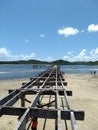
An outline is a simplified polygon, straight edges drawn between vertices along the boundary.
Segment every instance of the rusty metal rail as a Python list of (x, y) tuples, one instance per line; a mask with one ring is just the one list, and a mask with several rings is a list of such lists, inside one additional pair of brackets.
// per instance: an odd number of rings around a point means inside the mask
[[(65, 124), (67, 119), (71, 121), (71, 124), (72, 130), (78, 130), (76, 122), (76, 120), (84, 120), (84, 111), (76, 111), (72, 110), (68, 97), (68, 96), (72, 96), (72, 91), (67, 91), (64, 87), (68, 84), (65, 82), (65, 78), (64, 80), (63, 75), (58, 66), (53, 66), (51, 67), (45, 71), (37, 75), (37, 76), (29, 79), (31, 80), (27, 83), (23, 83), (23, 84), (19, 89), (13, 90), (9, 90), (9, 95), (0, 100), (0, 116), (5, 115), (12, 115), (21, 117), (19, 121), (19, 122), (14, 130), (29, 130), (30, 126), (31, 125), (27, 126), (28, 119), (33, 116), (36, 117), (45, 119), (45, 123), (43, 125), (43, 130), (45, 130), (46, 119), (54, 119), (55, 121), (55, 130), (62, 130), (62, 120), (65, 120)], [(21, 106), (16, 107), (14, 106), (13, 106), (20, 98), (21, 100)], [(32, 100), (25, 98), (29, 95), (33, 96)], [(45, 100), (43, 103), (43, 99), (46, 97), (44, 96), (48, 96), (47, 103)], [(30, 103), (30, 105), (28, 106), (26, 106), (26, 102)], [(68, 125), (64, 128), (67, 130)]]

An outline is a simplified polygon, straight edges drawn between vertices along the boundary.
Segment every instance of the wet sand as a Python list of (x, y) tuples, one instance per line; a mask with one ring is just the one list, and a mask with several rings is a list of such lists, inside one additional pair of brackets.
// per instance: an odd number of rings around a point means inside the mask
[[(84, 121), (77, 121), (78, 129), (79, 130), (98, 130), (98, 75), (80, 74), (65, 74), (64, 76), (66, 81), (68, 82), (68, 86), (66, 86), (66, 90), (71, 90), (73, 91), (73, 95), (72, 97), (68, 97), (71, 105), (71, 108), (74, 110), (81, 110), (85, 111), (85, 117)], [(25, 81), (29, 81), (29, 79), (17, 79), (15, 80), (1, 80), (0, 83), (0, 99), (1, 99), (8, 94), (8, 90), (10, 89), (14, 89), (19, 88), (23, 85), (20, 84)], [(18, 122), (17, 119), (17, 117), (13, 116), (2, 116), (0, 119), (0, 130), (13, 130), (16, 126)], [(54, 121), (53, 120), (49, 120), (47, 125), (46, 130), (50, 130), (50, 128)], [(42, 120), (38, 122), (38, 130), (40, 130), (42, 129), (42, 125), (44, 121), (45, 120)], [(62, 127), (62, 130), (66, 129), (63, 127)], [(54, 129), (54, 127), (51, 128), (52, 129)], [(68, 130), (70, 130), (69, 128)]]

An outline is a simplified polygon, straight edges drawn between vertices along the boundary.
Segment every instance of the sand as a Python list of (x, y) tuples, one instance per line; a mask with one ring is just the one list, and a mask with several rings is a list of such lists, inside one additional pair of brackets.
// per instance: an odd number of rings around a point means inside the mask
[[(98, 75), (80, 74), (65, 74), (64, 76), (66, 81), (68, 82), (68, 86), (66, 86), (67, 91), (68, 90), (72, 90), (73, 91), (73, 95), (72, 97), (68, 97), (71, 104), (71, 108), (74, 110), (81, 110), (85, 111), (85, 117), (84, 121), (77, 121), (78, 130), (98, 130)], [(21, 87), (22, 82), (27, 81), (29, 81), (29, 79), (18, 79), (14, 80), (1, 80), (0, 83), (0, 99), (1, 99), (8, 94), (8, 90), (11, 89), (15, 89)], [(18, 122), (17, 119), (17, 117), (13, 116), (2, 116), (0, 119), (0, 130), (13, 130), (16, 126)], [(51, 123), (52, 124), (53, 124), (53, 120), (49, 120), (48, 124), (47, 125), (46, 130), (50, 130)], [(40, 122), (39, 120), (38, 130), (41, 130), (43, 121), (42, 119)], [(65, 130), (64, 126), (63, 128), (62, 126), (62, 130)], [(52, 129), (54, 129), (53, 126)], [(67, 129), (70, 130), (72, 129)]]

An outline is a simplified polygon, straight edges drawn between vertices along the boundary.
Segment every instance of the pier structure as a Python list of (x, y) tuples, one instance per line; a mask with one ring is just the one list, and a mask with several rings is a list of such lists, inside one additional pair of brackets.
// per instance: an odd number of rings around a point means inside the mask
[[(14, 130), (30, 130), (31, 126), (31, 123), (28, 123), (28, 120), (33, 117), (37, 117), (38, 119), (39, 120), (44, 119), (43, 125), (42, 123), (40, 129), (41, 130), (47, 130), (46, 126), (46, 122), (47, 122), (50, 120), (52, 120), (51, 125), (53, 125), (53, 127), (49, 126), (51, 128), (49, 129), (60, 130), (68, 130), (69, 124), (70, 121), (70, 126), (72, 130), (78, 130), (77, 121), (78, 120), (84, 121), (84, 111), (76, 111), (71, 108), (71, 106), (68, 96), (72, 96), (72, 91), (70, 91), (66, 90), (67, 82), (66, 82), (62, 72), (60, 71), (59, 66), (55, 66), (57, 65), (53, 66), (42, 72), (34, 77), (30, 78), (30, 81), (26, 83), (22, 83), (22, 86), (19, 88), (15, 90), (9, 90), (9, 94), (7, 96), (0, 100), (0, 116), (6, 115), (10, 115), (19, 117), (19, 121), (17, 125)], [(21, 103), (20, 106), (15, 106), (15, 103), (19, 101), (19, 99)], [(68, 120), (68, 125), (67, 123)], [(64, 124), (64, 128), (63, 126)]]

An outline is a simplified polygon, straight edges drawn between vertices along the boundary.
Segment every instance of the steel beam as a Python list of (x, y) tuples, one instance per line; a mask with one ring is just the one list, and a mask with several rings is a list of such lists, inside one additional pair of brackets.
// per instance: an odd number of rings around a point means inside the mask
[[(70, 120), (71, 122), (72, 130), (77, 130), (77, 127), (76, 120), (84, 120), (84, 115), (85, 115), (84, 111), (76, 111), (72, 110), (71, 105), (69, 101), (68, 96), (72, 96), (72, 91), (68, 91), (65, 89), (65, 85), (67, 85), (67, 83), (63, 77), (63, 75), (57, 66), (52, 66), (52, 67), (45, 71), (39, 74), (35, 77), (30, 79), (31, 80), (27, 83), (23, 83), (21, 87), (19, 89), (13, 90), (9, 90), (9, 95), (0, 100), (0, 116), (5, 115), (12, 115), (21, 117), (18, 124), (15, 129), (16, 130), (24, 130), (28, 121), (28, 120), (31, 116), (35, 116), (39, 118), (45, 118), (45, 120), (46, 122), (46, 118), (53, 119), (55, 119), (56, 123), (56, 130), (61, 130), (62, 128), (61, 120)], [(48, 97), (54, 95), (52, 101), (51, 101), (49, 97), (49, 102), (47, 103), (41, 103), (41, 99), (39, 104), (39, 100), (41, 98), (39, 97), (44, 98), (45, 95), (48, 95)], [(60, 101), (62, 97), (65, 101), (67, 110), (64, 110), (64, 105), (62, 110)], [(23, 107), (13, 107), (13, 103), (14, 104), (20, 99), (21, 99), (21, 106)], [(27, 95), (34, 95), (34, 97), (32, 101), (29, 100), (24, 97)], [(29, 102), (30, 103), (30, 107), (25, 108), (25, 101)], [(50, 109), (50, 107), (53, 102), (55, 104), (54, 109)], [(43, 108), (47, 105), (47, 109)], [(38, 88), (35, 87), (38, 86)], [(37, 107), (39, 108), (36, 108)]]
[[(53, 119), (57, 119), (57, 115), (58, 109), (46, 109), (32, 108), (31, 106), (30, 110), (30, 114), (31, 118), (33, 116), (40, 118), (46, 118)], [(6, 107), (2, 107), (1, 114), (0, 116), (5, 115), (22, 116), (25, 112), (26, 112), (27, 108), (19, 107), (21, 108), (13, 107), (8, 107), (4, 106)], [(75, 116), (75, 119), (78, 120), (84, 120), (84, 114), (85, 116), (84, 111), (71, 111), (71, 112), (67, 110), (61, 110), (61, 119), (64, 120), (70, 120), (70, 113), (73, 112)]]
[(58, 89), (58, 84), (57, 79), (58, 75), (57, 66), (56, 69), (56, 74), (55, 72), (56, 76), (56, 82), (55, 80), (56, 84), (55, 82), (56, 86), (56, 102), (57, 100), (56, 105), (58, 111), (57, 112), (57, 119), (56, 124), (57, 122), (56, 126), (56, 129), (59, 130), (61, 130), (61, 126), (62, 128), (61, 123), (61, 109), (60, 104), (59, 93), (57, 89)]
[[(38, 91), (39, 90), (41, 89), (26, 89), (27, 90), (24, 89), (20, 91), (22, 91), (22, 94), (29, 95), (31, 94), (32, 95), (37, 93)], [(54, 95), (55, 95), (55, 89), (44, 89), (46, 88), (40, 90), (44, 93), (41, 94), (44, 95), (42, 94), (46, 95), (51, 95), (49, 94)], [(72, 91), (67, 91), (66, 89), (67, 96), (72, 96)], [(63, 97), (64, 93), (64, 90), (58, 90), (60, 96), (61, 94)], [(9, 93), (13, 92), (15, 90), (10, 89), (12, 90), (9, 90)]]

